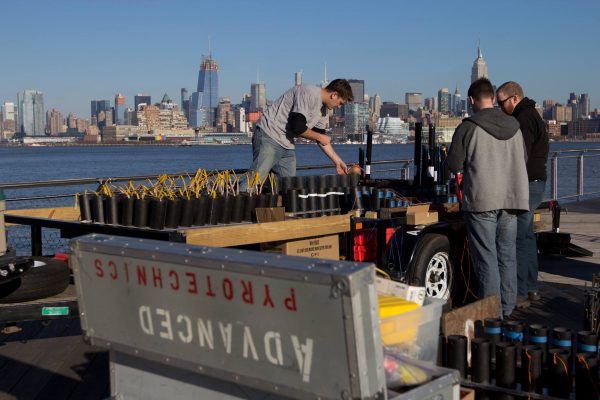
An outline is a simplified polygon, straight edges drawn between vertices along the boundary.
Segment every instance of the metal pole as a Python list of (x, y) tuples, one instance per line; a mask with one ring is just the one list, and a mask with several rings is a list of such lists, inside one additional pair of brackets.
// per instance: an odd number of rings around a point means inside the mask
[(579, 201), (583, 195), (584, 193), (584, 160), (584, 156), (585, 155), (581, 154), (577, 157), (577, 200)]
[(372, 151), (372, 145), (373, 133), (370, 127), (367, 124), (366, 129), (367, 140), (366, 149), (366, 155), (365, 176), (369, 180), (371, 173)]
[(558, 199), (558, 184), (557, 180), (558, 170), (558, 157), (556, 153), (554, 153), (551, 163), (551, 197), (554, 201)]
[(419, 190), (421, 189), (422, 181), (422, 175), (421, 171), (422, 167), (422, 123), (418, 121), (415, 125), (415, 133), (414, 152), (415, 174), (414, 187)]
[(4, 219), (4, 215), (6, 208), (6, 204), (4, 192), (0, 188), (0, 256), (4, 255), (7, 249), (6, 242), (6, 233)]

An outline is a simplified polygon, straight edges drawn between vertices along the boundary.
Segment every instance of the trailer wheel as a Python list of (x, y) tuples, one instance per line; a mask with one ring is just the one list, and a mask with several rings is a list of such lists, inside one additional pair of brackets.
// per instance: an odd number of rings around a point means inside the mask
[(34, 266), (19, 278), (1, 285), (0, 286), (0, 304), (23, 302), (44, 298), (56, 295), (64, 291), (70, 283), (70, 276), (68, 266), (66, 263), (45, 258), (37, 258)]
[(441, 299), (449, 299), (452, 290), (453, 278), (452, 266), (450, 260), (450, 244), (448, 239), (445, 235), (429, 233), (424, 235), (417, 245), (413, 258), (412, 267), (408, 274), (408, 283), (414, 285), (425, 286), (426, 290), (426, 296)]

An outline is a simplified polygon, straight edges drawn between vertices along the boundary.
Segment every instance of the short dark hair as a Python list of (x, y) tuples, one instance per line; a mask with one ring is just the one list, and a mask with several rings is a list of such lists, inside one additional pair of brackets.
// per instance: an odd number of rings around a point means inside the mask
[(508, 97), (517, 95), (522, 98), (524, 97), (524, 93), (522, 88), (517, 82), (511, 81), (510, 81), (503, 83), (496, 91), (497, 93), (500, 92), (504, 93)]
[(349, 83), (346, 79), (335, 79), (329, 83), (325, 89), (326, 90), (331, 93), (336, 91), (337, 95), (347, 102), (351, 102), (355, 99), (351, 87)]
[(492, 98), (494, 97), (494, 89), (490, 81), (486, 78), (481, 78), (474, 81), (470, 86), (468, 90), (468, 96), (473, 98), (477, 100), (480, 100), (485, 97)]

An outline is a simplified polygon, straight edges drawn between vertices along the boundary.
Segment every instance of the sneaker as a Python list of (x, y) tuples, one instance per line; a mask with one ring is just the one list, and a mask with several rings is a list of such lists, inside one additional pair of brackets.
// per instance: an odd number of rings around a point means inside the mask
[(533, 301), (537, 301), (541, 300), (541, 296), (539, 292), (535, 291), (533, 292), (529, 292), (528, 295), (528, 300)]
[(531, 304), (529, 300), (525, 297), (517, 297), (516, 306), (514, 306), (518, 309), (523, 309), (529, 307)]

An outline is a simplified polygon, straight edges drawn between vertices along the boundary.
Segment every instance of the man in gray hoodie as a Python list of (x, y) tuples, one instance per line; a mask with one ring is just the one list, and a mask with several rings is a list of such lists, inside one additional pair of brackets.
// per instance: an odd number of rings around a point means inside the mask
[(484, 77), (472, 83), (468, 91), (469, 101), (476, 114), (466, 119), (456, 128), (446, 162), (452, 173), (463, 172), (462, 189), (463, 193), (462, 204), (471, 254), (479, 283), (479, 297), (485, 297), (499, 294), (501, 301), (501, 317), (508, 317), (514, 310), (517, 294), (516, 246), (517, 224), (517, 212), (528, 210), (528, 183), (524, 144), (518, 121), (494, 107), (494, 91), (491, 82)]

